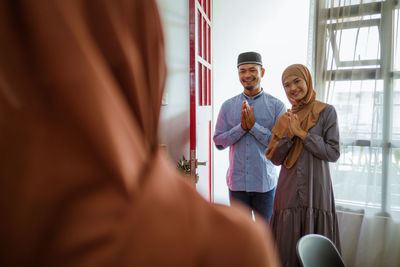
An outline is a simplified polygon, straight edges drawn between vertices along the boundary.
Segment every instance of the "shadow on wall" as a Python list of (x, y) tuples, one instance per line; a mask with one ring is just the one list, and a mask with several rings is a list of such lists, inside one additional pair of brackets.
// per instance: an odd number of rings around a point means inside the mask
[(187, 112), (183, 112), (175, 116), (169, 118), (165, 118), (160, 121), (160, 134), (161, 144), (166, 144), (166, 149), (172, 161), (175, 162), (182, 158), (182, 154), (187, 158), (189, 158), (188, 151), (191, 149), (189, 148), (190, 142), (190, 128), (189, 117)]

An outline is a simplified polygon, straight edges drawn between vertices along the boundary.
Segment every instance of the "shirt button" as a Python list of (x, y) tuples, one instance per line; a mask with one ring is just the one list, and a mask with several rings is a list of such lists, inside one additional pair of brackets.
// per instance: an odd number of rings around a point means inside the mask
[(245, 173), (248, 174), (248, 172)]
[(246, 160), (248, 160), (248, 157), (246, 157)]
[(248, 146), (248, 144), (245, 145)]

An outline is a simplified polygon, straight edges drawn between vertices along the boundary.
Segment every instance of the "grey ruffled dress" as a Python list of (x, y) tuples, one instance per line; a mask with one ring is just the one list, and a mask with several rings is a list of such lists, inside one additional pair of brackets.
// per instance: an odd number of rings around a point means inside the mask
[[(328, 105), (320, 114), (317, 124), (309, 130), (307, 137), (303, 141), (303, 149), (295, 164), (289, 169), (282, 164), (274, 201), (274, 209), (270, 224), (275, 237), (282, 262), (282, 266), (300, 266), (296, 253), (296, 243), (304, 235), (313, 233), (324, 235), (333, 241), (339, 251), (341, 250), (333, 190), (329, 168), (329, 162), (335, 162), (340, 156), (339, 134), (336, 111), (333, 106)], [(280, 140), (271, 160), (276, 165), (281, 165), (294, 142), (286, 136)]]

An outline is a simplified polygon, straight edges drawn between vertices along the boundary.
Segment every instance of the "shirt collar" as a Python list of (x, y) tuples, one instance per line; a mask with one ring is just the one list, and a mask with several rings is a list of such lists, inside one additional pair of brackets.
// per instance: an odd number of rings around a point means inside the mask
[(254, 100), (258, 98), (262, 95), (264, 94), (263, 88), (261, 88), (261, 91), (257, 94), (253, 96), (247, 96), (243, 91), (242, 93), (244, 97), (248, 100)]

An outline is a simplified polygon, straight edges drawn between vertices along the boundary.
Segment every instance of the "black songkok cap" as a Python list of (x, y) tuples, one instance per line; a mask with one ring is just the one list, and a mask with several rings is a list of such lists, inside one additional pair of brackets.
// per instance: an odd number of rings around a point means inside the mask
[(262, 61), (261, 56), (259, 53), (255, 52), (245, 52), (238, 55), (237, 66), (238, 67), (243, 64), (257, 64), (261, 66), (262, 66)]

